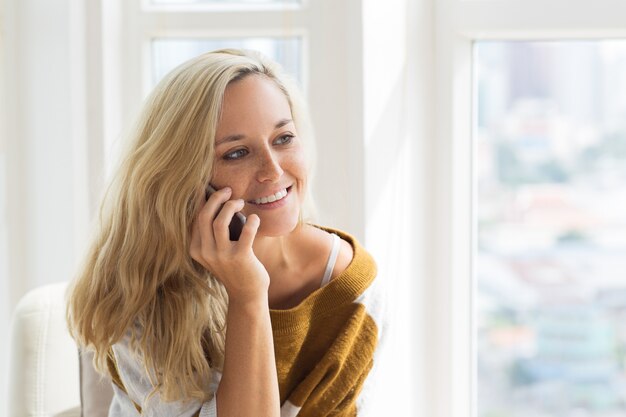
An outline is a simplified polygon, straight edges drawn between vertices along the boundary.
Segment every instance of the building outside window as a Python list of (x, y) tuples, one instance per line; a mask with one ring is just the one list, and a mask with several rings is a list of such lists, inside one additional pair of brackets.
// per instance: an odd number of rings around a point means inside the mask
[(477, 109), (474, 136), (477, 195), (476, 304), (478, 417), (528, 417), (569, 416), (618, 417), (626, 411), (626, 181), (626, 40), (602, 40), (594, 41), (476, 42), (474, 55)]

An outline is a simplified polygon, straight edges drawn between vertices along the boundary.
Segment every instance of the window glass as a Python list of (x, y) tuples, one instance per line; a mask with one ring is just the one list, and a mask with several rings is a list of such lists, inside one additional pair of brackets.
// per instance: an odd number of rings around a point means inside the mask
[(151, 0), (152, 4), (163, 5), (205, 5), (209, 4), (220, 5), (248, 5), (289, 4), (299, 4), (300, 0)]
[(286, 71), (296, 78), (302, 86), (301, 51), (301, 39), (297, 37), (281, 38), (268, 38), (209, 39), (156, 38), (152, 43), (152, 81), (154, 85), (168, 72), (181, 63), (204, 52), (224, 48), (242, 48), (256, 50), (280, 63)]
[(474, 129), (477, 232), (475, 292), (476, 314), (478, 417), (623, 416), (626, 408), (626, 40), (599, 41), (519, 42), (477, 42), (475, 46), (475, 87), (477, 108)]

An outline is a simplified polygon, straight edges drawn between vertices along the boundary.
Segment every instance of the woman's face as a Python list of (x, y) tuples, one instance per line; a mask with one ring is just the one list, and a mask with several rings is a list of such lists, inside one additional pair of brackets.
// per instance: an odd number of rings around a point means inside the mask
[(258, 234), (266, 236), (279, 236), (290, 232), (296, 227), (306, 186), (306, 166), (303, 147), (292, 119), (290, 106), (284, 94), (272, 80), (260, 75), (250, 75), (229, 85), (225, 91), (221, 117), (218, 123), (215, 141), (215, 158), (214, 173), (211, 183), (217, 190), (227, 186), (232, 189), (232, 199), (242, 199), (246, 202), (243, 211), (244, 215), (257, 214), (261, 220)]

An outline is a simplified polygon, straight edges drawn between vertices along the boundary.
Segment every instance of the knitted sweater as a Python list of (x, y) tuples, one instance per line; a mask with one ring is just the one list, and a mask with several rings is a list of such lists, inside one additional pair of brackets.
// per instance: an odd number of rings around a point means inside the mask
[[(353, 246), (354, 256), (348, 267), (325, 286), (313, 292), (296, 307), (286, 310), (270, 310), (281, 404), (281, 417), (359, 416), (367, 414), (368, 400), (374, 393), (375, 374), (368, 378), (371, 368), (375, 367), (382, 333), (383, 297), (375, 263), (353, 236), (337, 230), (324, 229), (338, 235)], [(130, 352), (126, 343), (120, 342), (113, 346), (113, 354), (109, 363), (113, 376), (115, 394), (109, 416), (114, 417), (145, 415), (154, 416), (216, 416), (215, 395), (210, 402), (164, 402), (159, 400), (158, 395), (148, 396), (152, 389), (141, 366)], [(216, 390), (221, 374), (217, 373), (211, 389)]]

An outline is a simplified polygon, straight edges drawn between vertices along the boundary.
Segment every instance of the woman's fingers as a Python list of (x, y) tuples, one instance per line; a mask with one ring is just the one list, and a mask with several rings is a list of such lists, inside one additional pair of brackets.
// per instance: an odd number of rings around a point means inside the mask
[(230, 188), (227, 187), (216, 192), (212, 193), (199, 212), (192, 226), (191, 231), (190, 253), (192, 258), (206, 267), (207, 263), (206, 254), (212, 254), (216, 252), (216, 243), (213, 234), (213, 222), (221, 206), (230, 196), (232, 192)]
[(214, 234), (213, 224), (220, 211), (220, 209), (224, 203), (228, 201), (232, 193), (230, 188), (226, 187), (210, 195), (208, 200), (198, 215), (198, 224), (200, 231), (201, 239), (202, 243), (209, 245), (209, 249), (212, 251), (215, 249), (216, 241)]
[(231, 198), (232, 191), (228, 186), (211, 194), (205, 205), (201, 211), (201, 215), (204, 211), (205, 216), (212, 221), (218, 214), (222, 205)]
[(213, 231), (216, 243), (218, 247), (230, 246), (232, 243), (230, 240), (229, 226), (236, 212), (240, 211), (244, 207), (245, 203), (241, 198), (237, 200), (230, 200), (224, 203), (223, 207), (220, 210), (213, 222)]
[[(243, 199), (229, 200), (232, 191), (222, 189), (212, 194), (206, 204), (200, 211), (191, 231), (190, 251), (192, 258), (202, 265), (220, 279), (227, 289), (234, 294), (249, 292), (251, 287), (255, 292), (260, 284), (264, 288), (268, 281), (267, 272), (252, 252), (252, 245), (257, 233), (260, 223), (259, 217), (253, 213), (245, 223), (239, 241), (235, 242), (231, 241), (229, 226), (235, 214), (244, 208), (245, 204)], [(233, 281), (233, 277), (243, 277), (242, 276), (259, 277), (259, 281), (241, 282)]]
[(245, 248), (251, 247), (257, 232), (260, 225), (260, 219), (257, 214), (252, 214), (248, 216), (245, 224), (242, 230), (241, 235), (239, 239), (239, 243)]

